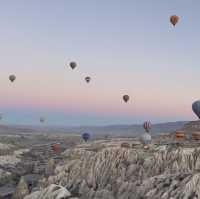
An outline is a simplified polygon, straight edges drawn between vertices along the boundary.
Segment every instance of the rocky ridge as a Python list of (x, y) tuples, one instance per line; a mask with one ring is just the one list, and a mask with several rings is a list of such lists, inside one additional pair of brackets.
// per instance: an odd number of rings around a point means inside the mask
[[(75, 197), (81, 199), (138, 199), (145, 198), (150, 199), (155, 198), (168, 199), (183, 198), (181, 199), (200, 198), (200, 189), (198, 188), (200, 184), (200, 149), (198, 145), (190, 147), (171, 145), (151, 145), (150, 150), (144, 150), (142, 146), (130, 139), (129, 142), (133, 144), (131, 148), (122, 148), (120, 144), (126, 140), (118, 139), (119, 140), (95, 141), (87, 144), (83, 144), (71, 149), (66, 150), (63, 154), (63, 160), (56, 167), (53, 175), (43, 179), (40, 183), (41, 189), (40, 194), (53, 185), (58, 185), (62, 187), (62, 189), (69, 191), (71, 195), (63, 198), (72, 198)], [(52, 198), (61, 199), (62, 197), (58, 195)], [(39, 199), (42, 195), (35, 197), (35, 199)]]

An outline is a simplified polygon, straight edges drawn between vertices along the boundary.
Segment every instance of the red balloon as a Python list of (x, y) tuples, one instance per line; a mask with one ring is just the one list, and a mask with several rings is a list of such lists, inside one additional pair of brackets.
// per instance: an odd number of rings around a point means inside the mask
[(55, 153), (56, 152), (60, 151), (60, 144), (56, 143), (57, 144), (52, 144), (52, 149)]
[(174, 15), (170, 17), (170, 21), (173, 25), (174, 26), (178, 23), (179, 19), (179, 17), (175, 15)]

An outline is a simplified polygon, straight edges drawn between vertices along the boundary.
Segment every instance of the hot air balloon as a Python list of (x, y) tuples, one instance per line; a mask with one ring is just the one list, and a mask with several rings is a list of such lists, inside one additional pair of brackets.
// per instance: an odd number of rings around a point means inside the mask
[(91, 80), (91, 77), (87, 76), (86, 78), (85, 76), (85, 80), (88, 84)]
[(10, 75), (9, 78), (10, 81), (13, 82), (15, 81), (16, 77), (15, 75)]
[(59, 152), (60, 150), (60, 144), (58, 143), (54, 143), (56, 144), (52, 144), (52, 146), (51, 146), (53, 151), (55, 152)]
[(90, 134), (88, 133), (83, 133), (82, 136), (83, 139), (86, 143), (90, 138)]
[(43, 123), (45, 122), (45, 118), (44, 117), (40, 117), (40, 122)]
[(150, 144), (152, 139), (150, 134), (146, 132), (140, 137), (140, 142), (141, 140), (142, 144), (146, 145)]
[(175, 15), (174, 15), (170, 17), (170, 21), (173, 25), (174, 26), (178, 23), (179, 19), (179, 17)]
[(128, 95), (124, 95), (123, 98), (124, 102), (128, 103), (127, 102), (129, 101), (130, 97)]
[(193, 132), (192, 135), (192, 139), (195, 140), (200, 140), (200, 132)]
[(181, 130), (177, 130), (175, 136), (176, 136), (176, 140), (184, 140), (185, 138), (185, 132)]
[(192, 109), (193, 111), (198, 117), (200, 120), (200, 99), (199, 101), (195, 101), (192, 105)]
[(70, 62), (69, 64), (72, 69), (75, 69), (77, 67), (77, 63), (75, 62)]
[(150, 121), (145, 121), (147, 122), (144, 122), (143, 126), (146, 132), (149, 132), (151, 128), (151, 124)]

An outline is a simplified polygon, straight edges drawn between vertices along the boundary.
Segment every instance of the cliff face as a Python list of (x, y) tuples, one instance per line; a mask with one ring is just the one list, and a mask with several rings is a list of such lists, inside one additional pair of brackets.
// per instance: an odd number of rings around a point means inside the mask
[(12, 197), (12, 199), (19, 199), (23, 198), (30, 193), (29, 192), (28, 186), (24, 178), (22, 177), (20, 180), (19, 184), (18, 184), (14, 193)]
[[(200, 172), (200, 148), (194, 148), (162, 146), (158, 146), (152, 145), (149, 150), (145, 151), (140, 145), (134, 148), (121, 148), (117, 141), (107, 141), (99, 143), (95, 142), (84, 145), (77, 146), (76, 148), (67, 150), (63, 153), (63, 161), (55, 167), (54, 175), (49, 177), (41, 182), (42, 189), (40, 192), (40, 197), (35, 197), (36, 199), (43, 198), (41, 193), (46, 193), (44, 190), (49, 188), (53, 184), (58, 184), (63, 187), (62, 191), (69, 191), (72, 195), (65, 198), (75, 197), (81, 199), (119, 199), (160, 198), (166, 199), (171, 198), (181, 198), (185, 199), (192, 198), (200, 198)], [(63, 198), (57, 195), (55, 198), (59, 199)], [(49, 191), (50, 195), (53, 191)]]

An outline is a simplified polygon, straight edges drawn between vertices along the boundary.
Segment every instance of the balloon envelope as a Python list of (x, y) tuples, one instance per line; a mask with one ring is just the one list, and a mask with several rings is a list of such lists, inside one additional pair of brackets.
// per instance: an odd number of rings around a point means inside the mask
[(51, 146), (53, 151), (56, 152), (58, 152), (60, 149), (60, 144), (56, 143), (57, 144), (52, 144), (52, 146)]
[(85, 80), (88, 84), (90, 82), (91, 78), (92, 77), (87, 76), (89, 77), (85, 77)]
[(200, 120), (200, 101), (195, 101), (192, 105), (192, 109), (193, 111), (198, 117)]
[(123, 98), (124, 101), (127, 102), (129, 101), (130, 97), (128, 95), (124, 95)]
[(140, 142), (141, 140), (142, 144), (147, 145), (145, 144), (150, 144), (151, 142), (151, 135), (149, 133), (144, 133), (140, 138)]
[(90, 138), (90, 134), (88, 133), (83, 133), (82, 136), (83, 139), (86, 143)]
[(10, 75), (9, 78), (10, 81), (13, 82), (15, 81), (16, 77), (15, 75)]
[(77, 63), (75, 62), (70, 62), (70, 64), (69, 64), (72, 69), (75, 69), (77, 67)]
[(175, 15), (174, 15), (170, 17), (170, 21), (173, 25), (174, 26), (178, 23), (179, 19), (179, 17)]
[(184, 131), (177, 130), (175, 134), (177, 140), (183, 140), (185, 137), (185, 135)]

